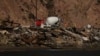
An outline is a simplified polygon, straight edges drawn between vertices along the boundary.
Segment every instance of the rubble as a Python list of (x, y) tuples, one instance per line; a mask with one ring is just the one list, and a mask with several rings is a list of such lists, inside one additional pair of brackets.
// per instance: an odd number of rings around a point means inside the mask
[(56, 48), (65, 48), (69, 47), (84, 48), (89, 46), (93, 46), (97, 45), (95, 46), (100, 47), (99, 42), (100, 44), (100, 29), (95, 28), (89, 25), (87, 26), (89, 27), (85, 27), (81, 29), (74, 28), (70, 27), (70, 29), (59, 27), (55, 28), (51, 27), (53, 28), (37, 28), (33, 27), (33, 29), (31, 26), (31, 29), (28, 25), (28, 27), (24, 27), (20, 25), (12, 28), (11, 27), (11, 31), (10, 31), (6, 29), (2, 30), (4, 29), (0, 29), (0, 46), (5, 45), (17, 47), (23, 46), (30, 47), (36, 45), (39, 47), (43, 47)]
[(94, 36), (94, 39), (98, 41), (100, 40), (100, 38), (96, 36)]

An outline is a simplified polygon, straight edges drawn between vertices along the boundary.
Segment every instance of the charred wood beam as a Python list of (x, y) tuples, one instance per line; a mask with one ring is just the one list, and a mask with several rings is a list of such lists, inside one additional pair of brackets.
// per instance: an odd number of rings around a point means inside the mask
[(81, 40), (88, 40), (88, 38), (81, 35), (77, 34), (65, 29), (66, 28), (61, 28), (64, 32), (65, 30), (65, 33), (69, 34), (74, 37)]

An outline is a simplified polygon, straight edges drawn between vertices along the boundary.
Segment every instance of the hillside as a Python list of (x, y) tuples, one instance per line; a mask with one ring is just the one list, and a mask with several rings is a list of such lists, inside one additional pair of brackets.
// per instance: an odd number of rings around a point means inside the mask
[[(37, 18), (40, 19), (45, 19), (49, 16), (57, 16), (61, 18), (62, 20), (63, 18), (64, 23), (63, 21), (62, 26), (66, 26), (65, 27), (76, 25), (76, 27), (83, 27), (85, 25), (90, 24), (96, 27), (100, 27), (100, 21), (99, 23), (100, 19), (99, 20), (100, 16), (100, 4), (99, 0), (5, 0), (0, 0), (0, 21), (8, 19), (10, 19), (10, 20), (25, 26), (31, 25), (33, 24), (35, 19), (36, 19), (36, 9), (37, 11)], [(37, 9), (36, 6), (36, 1), (37, 1)]]

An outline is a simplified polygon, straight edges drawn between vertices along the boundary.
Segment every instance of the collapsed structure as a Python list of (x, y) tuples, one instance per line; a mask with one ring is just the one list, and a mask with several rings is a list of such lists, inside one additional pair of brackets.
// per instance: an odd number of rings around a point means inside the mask
[[(1, 25), (0, 27), (4, 27), (2, 28), (0, 28), (0, 45), (3, 46), (13, 46), (15, 47), (26, 46), (32, 47), (36, 46), (34, 47), (38, 46), (38, 48), (42, 47), (49, 48), (65, 48), (69, 47), (82, 48), (93, 47), (91, 48), (95, 47), (93, 48), (98, 47), (100, 47), (100, 29), (96, 28), (95, 28), (92, 26), (88, 24), (88, 25), (83, 28), (79, 28), (73, 27), (65, 28), (60, 26), (60, 19), (57, 17), (48, 17), (46, 21), (40, 20), (38, 20), (36, 21), (34, 26), (24, 27), (19, 24), (13, 23), (7, 21), (2, 24)], [(4, 23), (8, 23), (8, 25), (4, 25)]]

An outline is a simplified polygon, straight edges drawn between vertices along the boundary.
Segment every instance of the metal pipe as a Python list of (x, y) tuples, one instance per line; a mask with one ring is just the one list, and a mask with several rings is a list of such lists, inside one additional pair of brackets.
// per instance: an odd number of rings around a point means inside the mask
[(37, 18), (37, 8), (38, 6), (37, 5), (38, 1), (36, 0), (36, 20)]

